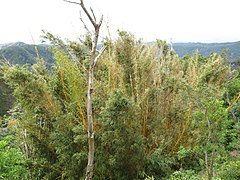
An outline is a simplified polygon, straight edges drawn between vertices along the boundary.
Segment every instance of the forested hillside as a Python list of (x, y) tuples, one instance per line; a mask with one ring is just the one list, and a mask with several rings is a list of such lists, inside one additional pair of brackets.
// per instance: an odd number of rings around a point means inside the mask
[(49, 50), (49, 46), (45, 45), (34, 45), (26, 44), (22, 42), (16, 42), (18, 43), (13, 43), (2, 45), (2, 47), (0, 49), (0, 59), (4, 59), (9, 61), (10, 63), (15, 64), (22, 64), (20, 65), (27, 64), (35, 64), (38, 56), (41, 58), (43, 58), (48, 65), (52, 64), (53, 62), (52, 52)]

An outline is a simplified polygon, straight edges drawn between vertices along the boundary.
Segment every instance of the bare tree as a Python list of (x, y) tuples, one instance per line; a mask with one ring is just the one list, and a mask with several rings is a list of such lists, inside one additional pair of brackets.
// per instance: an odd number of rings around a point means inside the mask
[[(97, 44), (99, 36), (99, 31), (103, 20), (103, 16), (102, 15), (98, 23), (97, 20), (93, 10), (90, 7), (90, 12), (87, 10), (84, 4), (83, 0), (80, 0), (80, 3), (76, 2), (65, 0), (64, 1), (75, 4), (80, 5), (82, 9), (87, 16), (93, 26), (94, 30), (93, 34), (92, 35), (92, 46), (90, 58), (89, 75), (88, 81), (87, 102), (87, 107), (88, 127), (88, 141), (89, 147), (88, 158), (88, 162), (86, 174), (86, 178), (84, 179), (88, 180), (92, 179), (93, 174), (94, 156), (94, 132), (93, 121), (92, 100), (93, 88), (94, 72), (94, 68), (97, 62), (101, 55), (104, 51), (106, 47), (103, 47), (98, 53), (97, 50)], [(82, 17), (80, 17), (86, 29), (86, 25), (82, 19)]]

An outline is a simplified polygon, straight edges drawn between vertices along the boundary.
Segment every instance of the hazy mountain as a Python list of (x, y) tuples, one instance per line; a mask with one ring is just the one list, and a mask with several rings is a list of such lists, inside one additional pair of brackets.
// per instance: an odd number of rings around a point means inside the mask
[(236, 42), (220, 43), (173, 43), (173, 48), (176, 53), (181, 57), (187, 54), (192, 54), (198, 50), (199, 54), (206, 56), (210, 55), (213, 52), (220, 53), (226, 50), (226, 54), (228, 58), (233, 59), (239, 58), (240, 56), (240, 41)]

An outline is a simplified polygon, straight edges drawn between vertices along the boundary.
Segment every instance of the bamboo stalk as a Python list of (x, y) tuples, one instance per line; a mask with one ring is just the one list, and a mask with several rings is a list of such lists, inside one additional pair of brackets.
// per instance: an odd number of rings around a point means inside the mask
[(179, 137), (178, 138), (177, 142), (175, 144), (175, 148), (177, 146), (182, 138), (184, 133), (185, 133), (186, 130), (188, 125), (189, 125), (189, 121), (191, 114), (191, 109), (190, 109), (188, 114), (186, 122), (182, 131)]
[(238, 96), (232, 103), (231, 103), (227, 109), (227, 111), (229, 111), (237, 101), (238, 101), (240, 97), (240, 92)]

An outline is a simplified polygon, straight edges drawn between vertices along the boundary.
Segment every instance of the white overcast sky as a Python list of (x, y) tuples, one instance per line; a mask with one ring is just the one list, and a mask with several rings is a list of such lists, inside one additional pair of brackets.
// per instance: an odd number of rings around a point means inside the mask
[[(168, 41), (179, 42), (215, 42), (240, 41), (240, 0), (84, 0), (86, 7), (92, 6), (98, 16), (103, 13), (104, 19), (103, 29), (101, 32), (102, 36), (108, 36), (105, 30), (108, 23), (113, 39), (116, 35), (117, 29), (126, 30), (131, 32), (138, 38), (143, 38), (144, 41), (151, 41), (157, 39), (164, 39)], [(33, 43), (32, 36), (36, 44), (40, 42), (41, 29), (43, 29), (64, 38), (73, 39), (84, 33), (84, 29), (79, 18), (80, 6), (67, 3), (62, 0), (0, 0), (0, 44), (3, 43), (22, 41), (28, 43)]]

